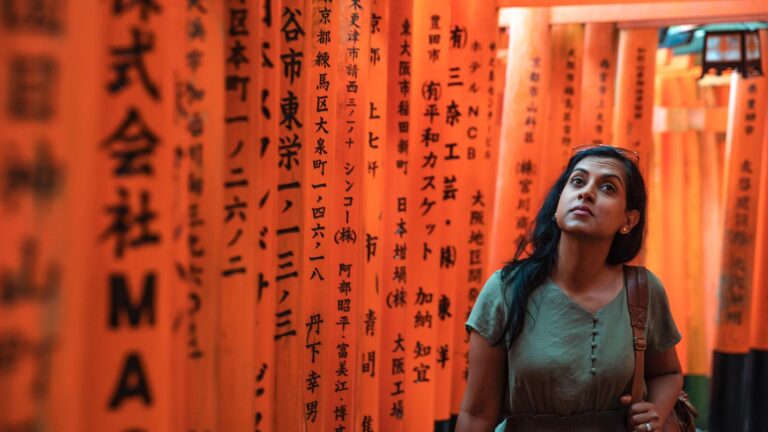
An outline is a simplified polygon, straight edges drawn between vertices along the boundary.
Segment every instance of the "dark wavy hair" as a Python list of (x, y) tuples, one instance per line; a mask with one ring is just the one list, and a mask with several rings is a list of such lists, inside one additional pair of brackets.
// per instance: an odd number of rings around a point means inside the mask
[(578, 152), (571, 157), (566, 168), (548, 192), (536, 216), (532, 230), (519, 242), (514, 258), (501, 269), (502, 291), (508, 310), (505, 330), (495, 343), (497, 345), (507, 339), (511, 344), (522, 332), (526, 314), (528, 301), (534, 289), (542, 284), (551, 273), (556, 261), (561, 231), (553, 217), (556, 211), (560, 197), (573, 170), (578, 163), (588, 157), (612, 158), (621, 162), (624, 168), (626, 181), (626, 202), (628, 210), (639, 210), (640, 216), (638, 224), (626, 235), (615, 234), (606, 261), (609, 265), (617, 265), (629, 262), (640, 252), (644, 239), (647, 201), (645, 182), (636, 164), (611, 146), (599, 146)]

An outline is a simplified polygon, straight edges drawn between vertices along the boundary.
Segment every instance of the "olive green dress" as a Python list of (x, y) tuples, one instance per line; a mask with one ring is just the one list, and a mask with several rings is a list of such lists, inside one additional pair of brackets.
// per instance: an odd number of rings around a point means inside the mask
[[(630, 393), (634, 364), (632, 334), (627, 305), (626, 289), (621, 291), (612, 301), (594, 313), (584, 309), (563, 292), (551, 279), (547, 280), (532, 292), (528, 307), (529, 314), (521, 334), (510, 347), (508, 338), (506, 343), (508, 354), (508, 398), (505, 402), (505, 420), (496, 431), (519, 432), (538, 431), (626, 431), (625, 412), (619, 400), (621, 395)], [(466, 324), (467, 329), (476, 331), (488, 340), (495, 341), (503, 334), (509, 301), (503, 297), (500, 271), (496, 271), (489, 279), (480, 293)], [(666, 350), (679, 342), (681, 338), (671, 315), (667, 297), (659, 280), (649, 271), (649, 304), (648, 308), (647, 349), (650, 353)]]

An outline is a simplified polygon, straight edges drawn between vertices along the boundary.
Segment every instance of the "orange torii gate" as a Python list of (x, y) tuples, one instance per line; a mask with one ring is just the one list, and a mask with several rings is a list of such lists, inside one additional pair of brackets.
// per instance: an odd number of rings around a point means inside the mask
[[(660, 267), (685, 341), (679, 348), (689, 382), (709, 376), (709, 333), (717, 332), (713, 383), (724, 395), (712, 401), (712, 431), (731, 424), (728, 402), (759, 413), (765, 388), (740, 386), (736, 381), (763, 377), (767, 330), (761, 323), (765, 226), (765, 118), (749, 101), (764, 100), (764, 78), (734, 79), (728, 157), (720, 158), (714, 131), (667, 131), (653, 144), (650, 118), (655, 113), (680, 114), (697, 97), (690, 65), (659, 55), (660, 69), (673, 64), (686, 72), (663, 78), (664, 110), (652, 110), (657, 28), (697, 16), (704, 21), (768, 16), (767, 6), (748, 1), (561, 1), (395, 2), (383, 0), (298, 0), (91, 2), (82, 7), (47, 0), (31, 3), (10, 0), (0, 13), (0, 216), (5, 228), (0, 255), (0, 349), (8, 362), (0, 366), (1, 429), (104, 430), (115, 428), (222, 430), (449, 430), (462, 398), (467, 372), (465, 318), (485, 279), (514, 253), (515, 240), (526, 233), (543, 193), (575, 145), (598, 141), (639, 148), (655, 205), (647, 258)], [(507, 53), (498, 45), (498, 6), (520, 6)], [(725, 231), (718, 226), (721, 186), (726, 193)], [(704, 119), (724, 119), (721, 99), (719, 111), (705, 111)], [(725, 186), (720, 185), (720, 163), (729, 166)], [(713, 281), (723, 278), (718, 300)], [(497, 106), (504, 87), (504, 108)]]

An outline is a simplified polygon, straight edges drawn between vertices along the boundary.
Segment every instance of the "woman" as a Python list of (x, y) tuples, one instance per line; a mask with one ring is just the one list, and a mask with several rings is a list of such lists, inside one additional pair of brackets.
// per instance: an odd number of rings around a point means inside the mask
[[(634, 369), (634, 355), (622, 266), (636, 257), (642, 246), (646, 213), (646, 189), (633, 152), (609, 146), (592, 146), (577, 151), (546, 197), (536, 217), (532, 238), (521, 243), (513, 261), (491, 276), (481, 292), (466, 324), (470, 334), (468, 384), (457, 423), (457, 432), (492, 431), (503, 417), (497, 431), (624, 431), (629, 423), (635, 431), (659, 430), (671, 410), (682, 387), (682, 374), (674, 346), (681, 340), (671, 316), (665, 292), (657, 278), (649, 272), (649, 297), (645, 380), (647, 391), (646, 402), (630, 405), (631, 381)], [(529, 257), (520, 258), (524, 250)]]

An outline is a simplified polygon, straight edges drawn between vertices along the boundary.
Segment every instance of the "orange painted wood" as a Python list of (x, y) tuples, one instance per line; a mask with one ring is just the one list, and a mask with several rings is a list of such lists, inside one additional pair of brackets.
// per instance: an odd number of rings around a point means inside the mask
[[(754, 268), (755, 272), (753, 285), (754, 289), (752, 309), (752, 318), (750, 340), (750, 348), (764, 350), (768, 349), (768, 329), (763, 318), (768, 310), (768, 302), (766, 298), (766, 283), (768, 283), (767, 269), (768, 259), (768, 249), (766, 245), (768, 241), (768, 215), (766, 214), (768, 206), (768, 176), (764, 168), (761, 176), (759, 204), (757, 212), (756, 249)], [(768, 135), (763, 140), (762, 167), (768, 166), (768, 146), (766, 146)]]
[(362, 286), (357, 332), (358, 336), (359, 380), (355, 389), (355, 429), (373, 431), (381, 429), (380, 424), (379, 401), (381, 394), (380, 378), (383, 367), (381, 361), (382, 328), (389, 323), (382, 321), (382, 297), (381, 286), (384, 275), (383, 259), (387, 252), (382, 248), (383, 238), (386, 234), (382, 221), (385, 185), (384, 168), (384, 154), (387, 150), (387, 87), (389, 83), (388, 68), (388, 33), (390, 4), (389, 0), (371, 0), (369, 26), (363, 29), (363, 36), (370, 39), (369, 55), (361, 60), (368, 66), (369, 82), (375, 80), (376, 85), (370, 86), (367, 108), (364, 112), (365, 120), (364, 167), (362, 200), (363, 206), (363, 227), (364, 237), (359, 247), (364, 250)]
[[(173, 289), (170, 316), (172, 321), (171, 336), (171, 367), (168, 372), (170, 376), (170, 386), (181, 395), (187, 394), (186, 366), (186, 346), (188, 337), (185, 324), (187, 309), (189, 305), (188, 275), (190, 260), (189, 236), (189, 207), (193, 194), (189, 192), (189, 180), (192, 175), (192, 161), (189, 142), (182, 142), (185, 135), (189, 136), (183, 116), (189, 113), (188, 109), (190, 104), (188, 100), (184, 106), (177, 104), (174, 121), (168, 130), (178, 141), (172, 168), (172, 185), (170, 194), (173, 198), (171, 215), (174, 233), (172, 244), (174, 265), (177, 271), (173, 274), (172, 285), (180, 289)], [(191, 72), (184, 70), (183, 52), (188, 50), (187, 38), (183, 31), (168, 32), (167, 36), (173, 38), (172, 44), (180, 47), (173, 63), (169, 65), (176, 82), (170, 83), (169, 91), (173, 92), (184, 87), (184, 83), (191, 82)], [(187, 408), (184, 397), (179, 397), (171, 404), (169, 426), (174, 429), (181, 429), (186, 427), (185, 423)], [(165, 11), (175, 17), (186, 17), (183, 9), (177, 4), (173, 4)], [(195, 175), (200, 176), (199, 165), (195, 164)]]
[[(722, 224), (724, 213), (724, 207), (722, 203), (723, 177), (723, 149), (725, 145), (725, 134), (721, 135), (710, 131), (705, 131), (702, 135), (701, 171), (702, 189), (702, 242), (708, 246), (704, 249), (704, 261), (705, 265), (704, 274), (704, 309), (707, 316), (712, 317), (717, 316), (718, 291), (720, 271), (721, 250), (723, 238), (722, 231)], [(702, 102), (707, 110), (712, 107), (727, 108), (728, 93), (718, 87), (706, 86), (700, 86)], [(716, 320), (708, 319), (705, 326), (707, 337), (707, 350), (712, 351), (715, 342)]]
[(541, 161), (545, 142), (550, 65), (549, 12), (544, 9), (527, 9), (515, 15), (516, 20), (510, 23), (508, 59), (504, 95), (504, 103), (497, 180), (491, 238), (495, 239), (491, 246), (488, 268), (495, 271), (512, 258), (521, 238), (530, 227), (540, 203), (540, 197), (545, 186), (538, 180), (544, 171)]
[[(46, 321), (57, 330), (56, 348), (51, 354), (49, 392), (42, 404), (46, 417), (43, 422), (43, 429), (68, 431), (84, 430), (86, 421), (85, 396), (88, 390), (86, 363), (88, 336), (86, 331), (93, 305), (85, 300), (89, 287), (93, 287), (91, 264), (95, 249), (92, 241), (84, 241), (83, 235), (93, 230), (94, 220), (100, 209), (93, 193), (96, 178), (93, 168), (98, 154), (93, 145), (101, 139), (90, 114), (102, 110), (96, 106), (103, 91), (101, 86), (76, 85), (79, 83), (100, 82), (103, 62), (102, 53), (84, 54), (82, 47), (93, 41), (99, 35), (100, 11), (93, 2), (84, 2), (75, 7), (64, 7), (59, 9), (66, 24), (63, 36), (65, 45), (58, 48), (64, 56), (78, 61), (61, 62), (60, 81), (67, 84), (60, 88), (60, 107), (77, 105), (77, 109), (58, 110), (56, 117), (61, 117), (61, 124), (66, 126), (67, 136), (59, 142), (66, 147), (66, 159), (62, 160), (67, 166), (61, 199), (64, 206), (57, 209), (51, 208), (61, 225), (54, 227), (60, 233), (51, 235), (51, 239), (61, 238), (65, 240), (64, 248), (58, 252), (61, 258), (60, 291), (55, 306), (48, 309)], [(13, 43), (4, 43), (0, 53)], [(0, 126), (1, 131), (13, 131), (4, 126)], [(0, 400), (0, 406), (8, 406), (5, 401)], [(3, 388), (1, 394), (12, 395)], [(0, 306), (0, 317), (6, 315)], [(9, 81), (3, 78), (1, 86)], [(0, 94), (7, 94), (1, 88)]]
[[(336, 69), (342, 60), (336, 43), (341, 37), (339, 30), (339, 7), (322, 1), (308, 2), (308, 10), (312, 17), (309, 24), (305, 65), (308, 71), (308, 95), (306, 104), (307, 122), (313, 126), (307, 129), (306, 143), (302, 149), (304, 163), (302, 168), (304, 189), (302, 199), (305, 204), (302, 228), (305, 271), (302, 276), (301, 308), (301, 383), (303, 423), (308, 431), (323, 430), (324, 419), (329, 419), (333, 413), (328, 401), (334, 394), (334, 381), (330, 371), (336, 357), (336, 347), (330, 343), (330, 335), (336, 327), (330, 318), (333, 308), (329, 301), (329, 293), (337, 290), (337, 286), (331, 283), (332, 276), (339, 270), (332, 265), (329, 254), (335, 245), (328, 232), (331, 213), (338, 211), (330, 205), (331, 193), (329, 189), (336, 165), (334, 157), (337, 147), (336, 137), (341, 133), (343, 127), (337, 119), (337, 89), (341, 87), (340, 75)], [(321, 235), (318, 227), (327, 227), (325, 236)], [(312, 187), (312, 185), (328, 185), (325, 187)], [(327, 20), (320, 17), (327, 14)]]
[[(764, 350), (768, 349), (768, 327), (760, 317), (764, 317), (768, 310), (768, 301), (766, 297), (768, 293), (766, 286), (768, 282), (768, 246), (768, 215), (767, 211), (768, 205), (768, 168), (768, 145), (768, 129), (767, 127), (762, 144), (762, 169), (757, 215), (758, 224), (756, 234), (755, 272), (753, 285), (755, 290), (753, 295), (751, 337), (750, 344), (752, 348)], [(768, 31), (760, 30), (761, 51), (763, 62), (763, 71), (768, 65)]]
[[(303, 189), (312, 186), (302, 182), (301, 172), (304, 165), (310, 162), (303, 159), (302, 147), (308, 145), (306, 139), (308, 131), (314, 128), (307, 114), (311, 103), (308, 98), (305, 70), (309, 61), (307, 51), (311, 14), (306, 2), (298, 0), (284, 0), (279, 4), (274, 4), (276, 21), (271, 23), (279, 28), (279, 43), (266, 49), (269, 61), (280, 75), (280, 89), (272, 89), (268, 98), (276, 97), (280, 108), (275, 114), (278, 124), (278, 141), (271, 144), (276, 146), (278, 157), (278, 179), (276, 224), (272, 228), (276, 235), (276, 270), (274, 294), (276, 298), (275, 323), (273, 330), (274, 349), (280, 360), (275, 362), (274, 376), (275, 384), (275, 415), (274, 430), (300, 430), (305, 420), (300, 414), (305, 411), (300, 390), (306, 384), (301, 373), (300, 359), (306, 345), (302, 338), (303, 323), (300, 309), (303, 277), (307, 270), (304, 264), (303, 236), (310, 233), (301, 233), (300, 229), (304, 215)], [(302, 73), (298, 73), (296, 61), (301, 63)], [(328, 238), (330, 228), (323, 232)]]
[[(687, 318), (688, 323), (686, 347), (688, 351), (688, 363), (686, 369), (689, 374), (702, 375), (707, 375), (711, 369), (711, 353), (712, 347), (708, 345), (707, 325), (710, 320), (705, 310), (705, 294), (704, 264), (704, 248), (702, 224), (702, 201), (701, 160), (702, 148), (699, 138), (695, 131), (688, 131), (685, 137), (685, 181), (687, 208), (685, 224), (687, 235), (690, 240), (687, 246), (687, 255), (691, 258), (686, 267), (687, 295)], [(689, 84), (695, 85), (693, 81)]]
[(410, 354), (405, 345), (405, 331), (407, 323), (406, 304), (408, 300), (408, 275), (410, 268), (407, 257), (411, 224), (407, 209), (409, 204), (408, 186), (415, 167), (409, 167), (409, 153), (415, 152), (418, 141), (412, 139), (410, 134), (411, 92), (417, 90), (412, 81), (413, 5), (411, 0), (405, 0), (390, 9), (386, 28), (388, 40), (387, 55), (387, 72), (389, 81), (386, 97), (386, 147), (383, 154), (383, 174), (386, 178), (386, 186), (383, 191), (383, 236), (381, 243), (383, 250), (383, 276), (381, 288), (381, 321), (386, 324), (381, 326), (381, 354), (379, 414), (381, 430), (397, 432), (403, 429), (406, 372), (405, 360)]
[[(688, 241), (686, 245), (686, 254), (689, 258), (685, 264), (686, 297), (684, 301), (687, 307), (687, 326), (685, 347), (688, 351), (688, 359), (686, 369), (689, 374), (707, 375), (711, 367), (711, 354), (712, 346), (707, 346), (708, 339), (707, 327), (709, 319), (705, 309), (705, 282), (704, 275), (705, 271), (704, 254), (705, 244), (702, 239), (704, 235), (702, 228), (703, 217), (702, 210), (702, 178), (701, 165), (702, 145), (699, 133), (692, 129), (683, 132), (685, 169), (683, 181), (686, 206), (684, 212), (684, 227)], [(689, 108), (696, 108), (702, 105), (698, 97), (697, 81), (701, 71), (691, 67), (688, 74), (679, 76), (677, 82), (681, 89), (682, 103)]]
[(686, 196), (685, 181), (685, 150), (687, 143), (680, 134), (676, 134), (667, 142), (664, 156), (667, 160), (669, 170), (666, 176), (664, 187), (669, 193), (664, 194), (665, 205), (664, 214), (668, 227), (665, 250), (667, 251), (666, 270), (665, 288), (675, 322), (684, 340), (678, 346), (678, 357), (685, 373), (689, 373), (688, 362), (689, 353), (688, 348), (688, 319), (689, 313), (688, 288), (691, 281), (687, 277), (687, 269), (690, 260), (694, 259), (691, 242), (686, 242), (684, 237), (678, 234), (687, 231), (687, 216), (689, 203)]
[(620, 30), (619, 35), (617, 76), (616, 83), (616, 102), (613, 123), (613, 143), (617, 146), (626, 148), (636, 151), (640, 154), (640, 164), (641, 172), (645, 175), (648, 171), (648, 165), (651, 155), (651, 132), (653, 105), (655, 61), (656, 46), (658, 37), (656, 29), (634, 29), (630, 30)]
[[(662, 193), (657, 197), (660, 207), (652, 214), (657, 217), (649, 227), (649, 231), (653, 230), (658, 232), (655, 242), (649, 241), (647, 245), (649, 266), (653, 265), (652, 271), (656, 272), (659, 278), (663, 282), (669, 301), (673, 316), (681, 334), (685, 333), (687, 323), (684, 300), (686, 295), (685, 285), (685, 246), (677, 233), (684, 229), (683, 212), (684, 204), (681, 206), (679, 193), (682, 192), (682, 178), (684, 166), (684, 161), (681, 157), (684, 150), (680, 137), (662, 136), (658, 150), (661, 167), (660, 178), (653, 186), (658, 186), (656, 190), (674, 191), (675, 193)], [(678, 354), (682, 365), (686, 364), (686, 353), (685, 344), (678, 345)], [(660, 255), (655, 260), (651, 260), (651, 250)]]
[[(258, 151), (256, 156), (255, 189), (256, 241), (258, 246), (254, 263), (256, 299), (253, 319), (255, 326), (254, 342), (255, 346), (254, 354), (255, 376), (251, 377), (253, 408), (253, 420), (252, 429), (256, 432), (270, 432), (275, 430), (276, 404), (276, 372), (279, 362), (274, 338), (277, 317), (275, 313), (277, 306), (276, 285), (278, 250), (276, 228), (279, 222), (278, 214), (282, 210), (278, 185), (281, 169), (279, 165), (280, 101), (278, 96), (282, 74), (276, 63), (278, 50), (283, 36), (280, 30), (281, 2), (271, 1), (269, 9), (265, 0), (258, 4), (257, 32), (259, 41), (256, 58), (261, 58), (256, 74), (260, 76), (257, 89), (258, 110), (256, 114), (256, 132)], [(271, 61), (264, 61), (263, 56)]]
[(745, 79), (733, 73), (731, 87), (725, 179), (726, 185), (724, 230), (720, 284), (718, 292), (718, 324), (715, 348), (720, 352), (733, 353), (747, 353), (750, 343), (751, 307), (754, 294), (753, 279), (755, 268), (755, 239), (757, 224), (758, 187), (760, 182), (762, 147), (765, 132), (766, 84), (765, 77)]
[(359, 424), (356, 418), (355, 393), (361, 372), (358, 327), (363, 320), (361, 309), (365, 240), (363, 225), (363, 180), (365, 173), (366, 119), (369, 107), (369, 88), (368, 59), (370, 40), (366, 35), (370, 22), (370, 1), (343, 3), (339, 5), (338, 60), (336, 66), (338, 108), (335, 121), (341, 126), (336, 137), (331, 169), (329, 210), (333, 213), (327, 232), (327, 238), (333, 242), (330, 253), (331, 274), (330, 283), (332, 289), (326, 299), (329, 303), (330, 346), (332, 351), (325, 374), (330, 385), (327, 393), (325, 431), (341, 427), (350, 430)]
[[(502, 127), (504, 116), (504, 109), (507, 69), (508, 65), (507, 58), (502, 52), (507, 51), (509, 44), (509, 34), (508, 29), (499, 27), (496, 35), (497, 41), (495, 50), (493, 71), (489, 71), (489, 77), (493, 77), (488, 82), (494, 84), (489, 87), (489, 97), (493, 106), (490, 110), (491, 118), (489, 125), (489, 138), (487, 158), (489, 165), (486, 175), (486, 180), (490, 193), (486, 198), (486, 214), (487, 232), (488, 236), (493, 236), (493, 220), (497, 204), (496, 200), (497, 196), (496, 190), (499, 186), (500, 158), (501, 153)], [(485, 261), (486, 274), (489, 275), (498, 268), (499, 264), (492, 261), (492, 249), (497, 240), (488, 243), (486, 250), (487, 255)], [(469, 303), (474, 304), (474, 297)]]
[[(724, 209), (719, 194), (722, 182), (722, 170), (719, 160), (719, 150), (716, 134), (704, 134), (702, 141), (701, 162), (702, 198), (702, 242), (708, 246), (704, 250), (704, 300), (704, 311), (708, 317), (716, 317), (720, 266), (722, 237), (722, 224)], [(707, 337), (706, 344), (707, 350), (711, 352), (714, 347), (716, 320), (707, 318), (705, 328)]]
[[(456, 337), (457, 323), (462, 318), (456, 312), (460, 296), (464, 289), (462, 270), (467, 260), (468, 250), (464, 245), (469, 234), (465, 216), (471, 185), (467, 168), (471, 160), (478, 160), (477, 148), (470, 143), (467, 131), (473, 116), (479, 115), (479, 105), (472, 95), (480, 92), (480, 86), (476, 84), (474, 88), (470, 88), (475, 81), (470, 81), (470, 76), (476, 77), (481, 64), (470, 66), (470, 55), (476, 35), (472, 23), (473, 5), (463, 2), (452, 1), (450, 6), (451, 18), (448, 49), (446, 100), (451, 114), (446, 113), (445, 133), (446, 147), (440, 169), (443, 182), (442, 204), (445, 223), (443, 227), (441, 248), (454, 257), (441, 272), (437, 316), (437, 338), (435, 398), (435, 408), (434, 417), (436, 422), (450, 421), (453, 390), (457, 385), (455, 379), (456, 343), (461, 341)], [(469, 147), (473, 147), (473, 159), (469, 159)], [(479, 45), (474, 45), (475, 53), (481, 49)]]
[[(541, 1), (527, 0), (499, 0), (496, 4), (500, 7), (517, 7), (552, 6), (569, 5), (591, 7), (602, 4), (638, 4), (647, 7), (652, 7), (656, 4), (662, 4), (669, 3), (665, 0), (545, 0)], [(680, 3), (701, 3), (701, 0), (684, 0)]]
[(552, 23), (587, 23), (596, 22), (611, 23), (618, 22), (622, 26), (630, 24), (647, 27), (652, 26), (665, 26), (677, 24), (689, 24), (694, 21), (699, 24), (703, 24), (719, 22), (732, 22), (747, 19), (761, 20), (768, 14), (768, 5), (762, 2), (753, 0), (740, 0), (718, 1), (712, 1), (657, 2), (644, 4), (640, 2), (622, 2), (608, 1), (602, 3), (618, 3), (616, 4), (595, 4), (591, 1), (588, 5), (583, 2), (579, 5), (557, 6), (552, 8)]
[(468, 363), (468, 334), (464, 326), (473, 302), (484, 282), (488, 248), (492, 241), (488, 236), (490, 224), (491, 204), (495, 182), (493, 175), (497, 149), (492, 137), (496, 118), (496, 88), (497, 72), (496, 46), (498, 32), (494, 25), (498, 15), (491, 1), (470, 3), (454, 1), (452, 5), (452, 28), (466, 29), (467, 43), (451, 49), (451, 63), (461, 67), (463, 96), (464, 116), (453, 134), (461, 145), (456, 163), (461, 164), (462, 180), (455, 216), (450, 217), (458, 228), (455, 294), (448, 309), (452, 315), (454, 328), (450, 362), (451, 367), (450, 414), (457, 416), (466, 386), (466, 378)]
[(761, 29), (759, 32), (760, 45), (761, 53), (761, 62), (764, 71), (768, 66), (768, 59), (763, 55), (768, 49), (768, 33), (765, 29)]
[(545, 189), (551, 186), (566, 166), (572, 154), (572, 149), (580, 145), (579, 139), (580, 133), (580, 116), (582, 81), (582, 73), (584, 57), (584, 26), (580, 24), (569, 24), (551, 26), (551, 69), (549, 90), (550, 94), (548, 113), (546, 142), (547, 148), (547, 162), (544, 166), (545, 171), (542, 184)]
[[(68, 8), (52, 4), (30, 5), (9, 2), (0, 16), (0, 37), (3, 41), (0, 51), (0, 170), (0, 223), (4, 227), (0, 251), (0, 345), (3, 359), (0, 373), (0, 429), (15, 430), (78, 424), (82, 419), (78, 412), (64, 412), (82, 409), (81, 390), (74, 390), (70, 401), (62, 399), (63, 386), (74, 382), (50, 374), (53, 369), (60, 370), (67, 359), (79, 358), (82, 339), (77, 333), (77, 317), (70, 315), (77, 310), (64, 310), (85, 291), (81, 278), (71, 273), (84, 259), (83, 250), (73, 251), (71, 247), (78, 233), (69, 229), (82, 227), (81, 221), (72, 221), (76, 204), (87, 205), (85, 185), (70, 178), (71, 171), (78, 168), (78, 157), (85, 152), (84, 144), (68, 146), (71, 129), (68, 106), (78, 100), (69, 87), (75, 84), (78, 66), (66, 58), (73, 53), (72, 36), (69, 27), (77, 16)], [(79, 379), (80, 369), (72, 372)], [(39, 14), (45, 19), (31, 19)]]
[[(665, 150), (670, 147), (667, 143), (670, 139), (668, 135), (660, 133), (653, 133), (653, 149), (649, 166), (649, 174), (645, 175), (648, 204), (647, 209), (647, 223), (648, 227), (646, 235), (642, 258), (645, 265), (659, 276), (663, 281), (668, 277), (666, 273), (668, 262), (667, 249), (664, 242), (668, 235), (670, 225), (665, 223), (667, 208), (666, 194), (661, 193), (664, 184), (669, 181), (670, 166), (669, 157), (665, 155)], [(669, 80), (657, 75), (654, 79), (654, 109), (667, 109), (666, 105), (670, 104), (669, 97), (663, 98), (671, 86)]]
[(445, 222), (441, 203), (443, 183), (440, 174), (444, 161), (438, 159), (447, 144), (445, 123), (449, 102), (447, 95), (447, 70), (450, 18), (450, 4), (415, 0), (413, 6), (412, 78), (410, 140), (412, 151), (409, 155), (409, 168), (413, 175), (409, 184), (407, 209), (409, 217), (408, 258), (409, 265), (405, 339), (406, 352), (405, 365), (405, 411), (404, 415), (405, 431), (427, 430), (434, 427), (437, 339), (438, 302), (440, 297), (439, 272), (446, 267), (441, 246), (441, 237)]
[[(185, 211), (185, 228), (183, 233), (187, 256), (183, 267), (187, 282), (176, 291), (181, 297), (179, 307), (183, 317), (180, 323), (184, 344), (180, 354), (183, 359), (179, 365), (184, 381), (180, 390), (183, 420), (182, 427), (186, 429), (203, 430), (218, 427), (217, 387), (217, 340), (219, 309), (219, 289), (222, 279), (222, 247), (224, 211), (224, 192), (225, 150), (221, 144), (225, 140), (223, 115), (225, 108), (225, 94), (219, 83), (224, 82), (224, 37), (214, 33), (203, 38), (184, 31), (183, 49), (177, 55), (181, 64), (177, 86), (180, 96), (176, 122), (184, 129), (178, 133), (189, 169), (188, 177), (184, 181), (187, 204)], [(225, 9), (221, 3), (213, 3), (205, 10), (183, 8), (184, 20), (197, 21), (206, 29), (217, 28), (224, 20)], [(201, 62), (196, 61), (197, 55), (187, 56), (197, 52), (201, 53)]]
[[(84, 430), (165, 429), (171, 424), (171, 402), (174, 398), (170, 372), (174, 269), (173, 264), (173, 172), (175, 137), (172, 133), (175, 103), (173, 94), (174, 38), (166, 29), (177, 18), (172, 15), (173, 8), (148, 10), (144, 13), (135, 8), (116, 8), (101, 3), (98, 18), (104, 32), (94, 45), (100, 59), (98, 80), (87, 84), (100, 88), (96, 110), (92, 115), (94, 129), (98, 131), (98, 140), (88, 144), (96, 155), (93, 168), (98, 182), (93, 189), (98, 209), (91, 228), (83, 234), (87, 247), (94, 247), (95, 255), (90, 265), (93, 279), (88, 285), (91, 314), (86, 331), (88, 343), (85, 370), (89, 372), (85, 399), (86, 421)], [(128, 157), (135, 152), (140, 156), (134, 158)], [(132, 49), (141, 55), (130, 55)]]
[[(221, 276), (216, 292), (219, 297), (216, 357), (216, 398), (219, 429), (224, 430), (245, 430), (253, 426), (252, 408), (254, 387), (253, 378), (257, 373), (254, 357), (254, 316), (257, 293), (254, 285), (258, 277), (254, 268), (256, 260), (256, 233), (252, 221), (256, 220), (257, 195), (255, 189), (257, 168), (254, 163), (258, 149), (255, 145), (259, 95), (251, 89), (258, 87), (257, 57), (260, 42), (254, 20), (248, 18), (256, 15), (259, 9), (256, 0), (249, 0), (244, 2), (229, 2), (224, 5), (225, 87), (224, 133), (223, 150), (224, 171), (221, 185), (212, 184), (212, 188), (222, 188), (224, 215), (219, 221), (222, 225), (222, 234), (219, 240)], [(253, 60), (246, 63), (238, 59), (239, 54)]]
[[(675, 321), (684, 339), (678, 347), (678, 357), (687, 373), (687, 289), (686, 268), (689, 260), (688, 253), (689, 242), (677, 233), (686, 232), (686, 209), (687, 205), (685, 191), (685, 142), (681, 132), (668, 132), (659, 135), (660, 142), (659, 155), (653, 154), (654, 159), (658, 158), (661, 165), (660, 180), (648, 191), (652, 195), (658, 195), (657, 202), (661, 204), (649, 229), (662, 234), (655, 237), (656, 241), (648, 245), (647, 254), (651, 255), (651, 245), (659, 256), (654, 268), (664, 285)], [(683, 103), (680, 84), (674, 76), (659, 75), (657, 78), (660, 98), (659, 102), (663, 106), (680, 107)]]
[[(188, 267), (190, 259), (188, 213), (192, 195), (189, 191), (189, 181), (192, 170), (192, 159), (188, 150), (189, 142), (181, 142), (181, 137), (188, 132), (187, 123), (183, 117), (184, 110), (176, 97), (175, 111), (172, 115), (172, 122), (165, 131), (168, 136), (176, 139), (178, 144), (174, 150), (173, 165), (168, 168), (171, 173), (171, 182), (169, 194), (172, 198), (170, 215), (173, 235), (171, 239), (175, 271), (172, 275), (170, 282), (172, 286), (181, 288), (172, 291), (169, 309), (167, 313), (171, 322), (171, 341), (168, 348), (171, 353), (169, 368), (169, 388), (177, 395), (185, 394), (187, 382), (185, 365), (187, 336), (184, 326), (184, 318), (189, 302), (187, 297)], [(175, 56), (166, 59), (165, 67), (170, 69), (173, 79), (166, 81), (164, 91), (178, 97), (182, 84), (190, 77), (183, 72), (184, 58), (182, 54), (187, 45), (187, 38), (182, 30), (177, 28), (166, 32), (169, 46), (183, 47)], [(185, 428), (186, 407), (183, 397), (174, 397), (169, 408), (169, 428)], [(178, 19), (184, 15), (184, 10), (177, 4), (171, 4), (163, 10), (172, 19)]]
[(617, 50), (617, 34), (613, 23), (589, 23), (584, 26), (584, 57), (582, 69), (580, 124), (578, 144), (613, 143), (612, 125), (613, 110), (616, 76)]
[[(188, 260), (185, 266), (187, 281), (180, 293), (183, 297), (180, 307), (183, 312), (182, 331), (185, 342), (183, 350), (185, 385), (183, 389), (184, 419), (183, 427), (189, 429), (216, 428), (218, 420), (216, 363), (219, 308), (219, 289), (222, 279), (222, 247), (224, 211), (223, 185), (224, 181), (224, 124), (221, 113), (225, 110), (224, 92), (219, 84), (224, 81), (224, 40), (215, 33), (203, 39), (185, 33), (184, 50), (176, 55), (184, 59), (179, 87), (188, 96), (182, 99), (183, 106), (178, 119), (184, 129), (180, 135), (184, 152), (189, 164), (189, 177), (185, 181), (188, 202), (185, 231)], [(217, 28), (224, 20), (224, 7), (220, 4), (210, 4), (205, 15), (198, 10), (184, 10), (185, 20), (200, 20), (207, 29)], [(204, 60), (199, 65), (186, 59), (188, 52), (202, 52)], [(195, 99), (194, 91), (203, 92), (203, 99)], [(197, 122), (202, 122), (200, 131), (194, 128)]]
[[(435, 300), (437, 307), (434, 319), (436, 331), (435, 360), (435, 382), (434, 419), (437, 423), (450, 421), (455, 356), (455, 322), (458, 318), (455, 313), (458, 292), (463, 286), (460, 277), (461, 262), (466, 260), (468, 252), (464, 245), (468, 232), (464, 215), (469, 192), (469, 176), (467, 166), (471, 144), (466, 130), (473, 117), (478, 116), (480, 108), (471, 96), (481, 90), (477, 84), (471, 88), (470, 75), (478, 72), (469, 64), (469, 52), (481, 49), (472, 39), (475, 35), (469, 22), (474, 5), (453, 2), (449, 5), (450, 13), (450, 23), (448, 35), (446, 70), (443, 76), (444, 96), (443, 148), (440, 152), (437, 179), (438, 202), (441, 207), (443, 221), (440, 240), (439, 283)], [(471, 157), (478, 159), (476, 147)], [(485, 24), (493, 26), (493, 21)]]
[(664, 252), (665, 250), (663, 241), (665, 237), (664, 213), (665, 209), (663, 200), (664, 194), (655, 192), (661, 190), (666, 178), (664, 175), (666, 167), (663, 152), (664, 145), (661, 134), (653, 134), (653, 140), (654, 150), (652, 159), (649, 166), (650, 174), (644, 178), (646, 182), (647, 196), (647, 229), (644, 248), (645, 252), (644, 261), (645, 266), (655, 272), (657, 276), (663, 277), (665, 258)]

